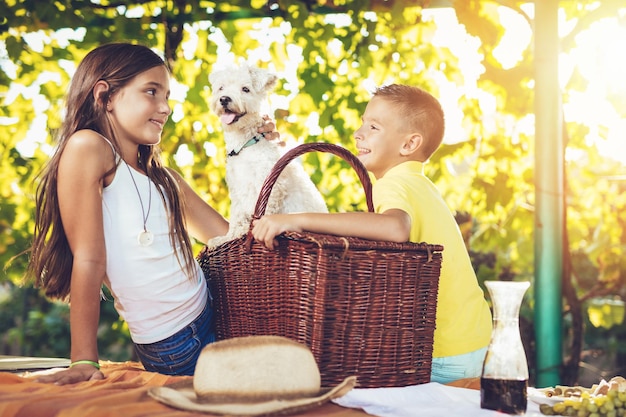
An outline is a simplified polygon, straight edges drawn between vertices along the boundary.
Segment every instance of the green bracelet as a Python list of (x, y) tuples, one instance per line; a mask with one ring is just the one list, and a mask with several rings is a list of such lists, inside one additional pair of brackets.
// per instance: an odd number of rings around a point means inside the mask
[(100, 364), (97, 362), (92, 361), (88, 360), (80, 360), (78, 361), (72, 362), (69, 366), (70, 368), (76, 365), (85, 364), (91, 365), (97, 369), (100, 370)]

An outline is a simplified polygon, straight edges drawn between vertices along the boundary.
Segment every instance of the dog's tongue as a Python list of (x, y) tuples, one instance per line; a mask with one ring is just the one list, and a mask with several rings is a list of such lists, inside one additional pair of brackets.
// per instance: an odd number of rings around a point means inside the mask
[(232, 123), (236, 117), (236, 114), (234, 113), (223, 113), (220, 118), (222, 123), (228, 125)]

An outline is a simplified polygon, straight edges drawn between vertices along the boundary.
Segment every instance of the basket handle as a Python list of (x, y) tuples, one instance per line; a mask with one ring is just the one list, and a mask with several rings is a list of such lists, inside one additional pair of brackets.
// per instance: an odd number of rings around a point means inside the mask
[(294, 159), (306, 153), (317, 151), (331, 153), (340, 157), (347, 161), (356, 172), (360, 180), (365, 192), (367, 207), (370, 212), (374, 211), (372, 196), (372, 184), (366, 168), (358, 158), (348, 150), (340, 146), (328, 143), (320, 142), (312, 142), (299, 145), (286, 152), (276, 163), (263, 183), (254, 211), (253, 220), (261, 218), (265, 213), (272, 189), (279, 176), (285, 167)]

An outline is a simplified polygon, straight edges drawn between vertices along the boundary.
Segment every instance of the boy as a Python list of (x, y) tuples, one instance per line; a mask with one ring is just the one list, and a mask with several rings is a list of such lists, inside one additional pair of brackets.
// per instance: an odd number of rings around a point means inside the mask
[(373, 189), (375, 212), (278, 214), (265, 216), (254, 223), (253, 236), (270, 248), (274, 248), (274, 237), (285, 231), (306, 231), (397, 242), (424, 242), (442, 244), (444, 248), (439, 287), (431, 380), (435, 382), (446, 383), (460, 379), (480, 376), (485, 353), (490, 340), (492, 325), (491, 312), (478, 283), (458, 226), (451, 212), (433, 183), (423, 173), (423, 165), (441, 144), (444, 132), (444, 114), (437, 99), (425, 91), (415, 87), (394, 84), (376, 89), (362, 117), (362, 126), (354, 133), (359, 159), (376, 179)]

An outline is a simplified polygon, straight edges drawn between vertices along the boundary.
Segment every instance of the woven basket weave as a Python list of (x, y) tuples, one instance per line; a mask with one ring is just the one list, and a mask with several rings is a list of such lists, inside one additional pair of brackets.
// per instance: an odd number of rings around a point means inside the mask
[[(218, 339), (267, 334), (285, 336), (309, 346), (319, 366), (323, 386), (337, 385), (348, 375), (357, 375), (359, 387), (384, 387), (420, 384), (430, 381), (437, 294), (443, 246), (421, 243), (396, 243), (312, 233), (288, 232), (278, 237), (278, 249), (270, 250), (252, 238), (250, 234), (213, 248), (205, 247), (197, 257), (214, 294)], [(286, 165), (298, 156), (311, 151), (329, 152), (345, 159), (355, 170), (363, 185), (369, 210), (373, 211), (370, 180), (361, 162), (346, 149), (332, 144), (312, 143), (298, 146), (285, 154), (276, 164), (265, 182), (258, 198), (254, 217), (263, 216), (273, 185)]]

